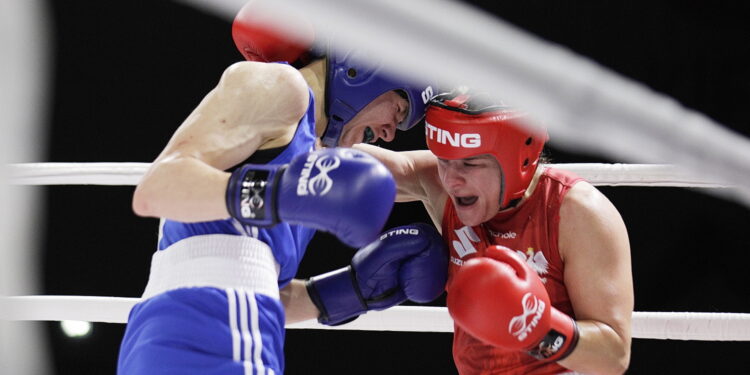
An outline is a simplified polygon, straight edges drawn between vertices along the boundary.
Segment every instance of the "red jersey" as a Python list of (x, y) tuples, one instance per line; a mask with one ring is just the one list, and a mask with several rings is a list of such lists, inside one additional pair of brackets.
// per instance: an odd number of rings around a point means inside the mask
[[(553, 306), (572, 317), (573, 311), (563, 280), (564, 267), (558, 249), (559, 210), (564, 196), (573, 185), (583, 179), (570, 172), (547, 168), (540, 177), (534, 192), (526, 201), (514, 209), (499, 213), (493, 219), (478, 226), (470, 227), (463, 225), (456, 215), (452, 200), (448, 199), (442, 221), (442, 234), (450, 249), (450, 257), (448, 289), (453, 275), (466, 260), (483, 254), (485, 247), (497, 244), (512, 249), (534, 269), (543, 281)], [(510, 351), (484, 344), (454, 324), (453, 357), (460, 374), (556, 374), (570, 371), (554, 362), (541, 362), (523, 352)]]

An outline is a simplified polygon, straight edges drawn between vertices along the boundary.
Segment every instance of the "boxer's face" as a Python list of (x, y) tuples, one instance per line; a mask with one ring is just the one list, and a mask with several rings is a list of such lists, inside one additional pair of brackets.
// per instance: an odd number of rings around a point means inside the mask
[(339, 146), (344, 147), (349, 147), (357, 143), (372, 143), (380, 139), (389, 142), (394, 139), (396, 131), (396, 126), (405, 119), (408, 114), (409, 106), (408, 101), (394, 91), (390, 91), (381, 95), (371, 102), (350, 121), (344, 127), (339, 142)]
[(491, 219), (499, 210), (499, 205), (501, 170), (495, 158), (489, 155), (481, 155), (476, 157), (452, 160), (438, 159), (438, 172), (443, 187), (452, 200), (459, 218), (464, 225), (473, 226), (478, 225)]

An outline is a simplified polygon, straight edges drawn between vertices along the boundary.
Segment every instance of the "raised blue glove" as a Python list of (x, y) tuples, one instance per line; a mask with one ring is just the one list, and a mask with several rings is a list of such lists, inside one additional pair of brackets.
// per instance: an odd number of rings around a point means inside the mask
[(419, 223), (395, 228), (386, 232), (377, 240), (358, 251), (353, 258), (350, 266), (311, 278), (307, 282), (307, 290), (313, 302), (321, 313), (318, 319), (321, 324), (334, 325), (346, 323), (369, 310), (382, 310), (399, 304), (409, 299), (415, 302), (425, 303), (433, 300), (442, 294), (447, 280), (448, 262), (448, 252), (443, 240), (433, 227), (426, 224)]
[(234, 171), (227, 186), (226, 201), (230, 215), (244, 224), (256, 226), (271, 226), (281, 221), (305, 226), (333, 233), (343, 242), (354, 247), (362, 246), (374, 240), (384, 225), (391, 211), (396, 195), (395, 183), (389, 171), (373, 157), (358, 150), (343, 148), (319, 150), (297, 156), (287, 165), (266, 165), (246, 164)]

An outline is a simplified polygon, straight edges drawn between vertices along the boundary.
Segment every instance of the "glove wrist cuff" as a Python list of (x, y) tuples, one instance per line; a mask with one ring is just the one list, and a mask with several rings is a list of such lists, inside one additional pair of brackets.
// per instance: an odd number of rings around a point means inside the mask
[(244, 224), (256, 226), (271, 226), (279, 222), (276, 204), (277, 200), (278, 181), (286, 166), (245, 164), (234, 171), (229, 180), (226, 192), (226, 203), (229, 215)]
[(566, 358), (575, 348), (577, 344), (579, 336), (578, 328), (574, 319), (552, 307), (550, 329), (543, 339), (528, 351), (528, 354), (539, 360), (546, 361), (560, 361)]
[(354, 319), (367, 311), (367, 306), (356, 283), (354, 271), (350, 266), (307, 279), (306, 287), (312, 301), (320, 312), (318, 322), (327, 325), (338, 325), (346, 323)]

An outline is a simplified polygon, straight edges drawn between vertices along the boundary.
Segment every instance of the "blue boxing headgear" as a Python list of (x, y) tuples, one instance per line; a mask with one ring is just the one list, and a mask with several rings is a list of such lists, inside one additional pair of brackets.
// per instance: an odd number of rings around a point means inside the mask
[(328, 125), (322, 137), (323, 144), (328, 147), (336, 147), (345, 125), (350, 121), (364, 108), (379, 96), (389, 91), (398, 90), (406, 94), (409, 105), (409, 112), (403, 121), (396, 126), (398, 130), (408, 130), (419, 122), (424, 116), (426, 104), (433, 95), (433, 87), (429, 85), (423, 85), (407, 82), (383, 71), (382, 66), (376, 66), (372, 63), (363, 63), (364, 58), (355, 56), (355, 52), (351, 50), (345, 53), (328, 53), (328, 62), (326, 92), (326, 114), (328, 118)]

